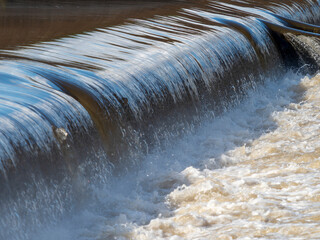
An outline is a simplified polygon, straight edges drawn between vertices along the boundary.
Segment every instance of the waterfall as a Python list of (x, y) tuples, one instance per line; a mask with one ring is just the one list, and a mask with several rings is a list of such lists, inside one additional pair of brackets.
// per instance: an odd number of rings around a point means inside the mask
[(105, 183), (113, 172), (123, 170), (130, 171), (130, 167), (138, 164), (137, 159), (155, 146), (160, 145), (168, 138), (179, 137), (208, 115), (218, 115), (230, 106), (236, 104), (245, 97), (247, 91), (264, 82), (265, 78), (278, 78), (290, 68), (300, 68), (309, 73), (313, 73), (319, 69), (319, 27), (313, 24), (319, 23), (319, 1), (254, 1), (223, 1), (193, 1), (177, 10), (174, 14), (149, 16), (145, 18), (135, 18), (121, 24), (105, 27), (100, 26), (90, 31), (18, 47), (0, 50), (0, 186), (0, 212), (2, 217), (0, 221), (0, 239), (27, 239), (30, 233), (50, 217), (52, 221), (77, 207), (78, 199), (89, 198), (91, 184)]

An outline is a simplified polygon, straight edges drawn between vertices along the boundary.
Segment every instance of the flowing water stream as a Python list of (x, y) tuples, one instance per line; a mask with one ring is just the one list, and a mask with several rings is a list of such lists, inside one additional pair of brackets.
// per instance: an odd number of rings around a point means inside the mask
[[(134, 227), (131, 233), (127, 235), (131, 239), (290, 239), (320, 239), (320, 227), (319, 222), (320, 216), (319, 187), (320, 183), (319, 164), (319, 105), (320, 75), (315, 77), (299, 80), (292, 78), (285, 79), (281, 86), (271, 84), (261, 91), (268, 91), (261, 94), (256, 93), (239, 109), (230, 111), (219, 119), (206, 127), (205, 131), (212, 133), (202, 135), (201, 141), (195, 143), (202, 151), (194, 150), (198, 155), (201, 151), (200, 166), (198, 161), (182, 171), (169, 176), (180, 185), (166, 196), (166, 202), (171, 210), (169, 216), (152, 219), (146, 226)], [(156, 180), (162, 184), (167, 181), (168, 177)], [(211, 152), (218, 144), (220, 147), (217, 152)], [(254, 102), (260, 96), (258, 103)], [(226, 150), (221, 154), (221, 148)]]
[(105, 188), (96, 189), (95, 205), (80, 212), (75, 216), (58, 225), (43, 231), (34, 239), (197, 239), (318, 239), (320, 235), (319, 218), (319, 186), (320, 182), (319, 167), (319, 105), (320, 75), (312, 78), (289, 74), (277, 81), (270, 81), (250, 92), (248, 98), (235, 108), (231, 109), (214, 120), (205, 121), (192, 133), (146, 156), (139, 168), (112, 180)]
[(96, 1), (90, 4), (80, 1), (29, 4), (18, 2), (2, 4), (0, 20), (9, 23), (0, 32), (26, 37), (2, 38), (0, 45), (0, 239), (89, 239), (252, 239), (257, 238), (280, 239), (320, 239), (318, 188), (318, 112), (320, 77), (316, 74), (320, 65), (320, 28), (316, 25), (320, 18), (320, 4), (317, 0), (301, 1), (191, 1), (143, 2), (137, 12), (137, 4)]

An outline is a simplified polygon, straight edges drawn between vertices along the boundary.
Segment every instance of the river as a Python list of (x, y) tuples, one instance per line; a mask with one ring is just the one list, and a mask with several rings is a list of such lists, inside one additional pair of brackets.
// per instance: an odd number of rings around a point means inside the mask
[(116, 2), (61, 1), (32, 4), (28, 2), (1, 2), (1, 34), (5, 36), (0, 42), (0, 240), (23, 240), (188, 239), (320, 239), (318, 186), (319, 180), (319, 122), (320, 58), (320, 40), (319, 15), (320, 4), (317, 0), (301, 1), (194, 1), (186, 1), (142, 2), (138, 5), (130, 1)]

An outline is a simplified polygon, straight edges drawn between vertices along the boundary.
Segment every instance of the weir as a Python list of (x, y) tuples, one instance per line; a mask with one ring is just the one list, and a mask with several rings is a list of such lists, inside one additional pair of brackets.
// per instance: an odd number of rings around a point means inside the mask
[[(75, 29), (72, 24), (59, 34), (52, 32), (40, 39), (36, 34), (9, 44), (1, 40), (0, 61), (0, 199), (0, 213), (2, 217), (0, 221), (0, 239), (28, 239), (30, 233), (47, 221), (55, 221), (65, 214), (74, 210), (81, 201), (90, 198), (90, 185), (106, 184), (111, 174), (138, 164), (139, 156), (162, 144), (168, 138), (177, 137), (190, 129), (208, 115), (216, 115), (243, 99), (247, 91), (262, 83), (267, 78), (278, 78), (290, 68), (302, 69), (307, 73), (313, 73), (319, 69), (319, 51), (314, 51), (319, 45), (319, 16), (320, 5), (318, 1), (241, 1), (198, 1), (151, 3), (145, 5), (145, 15), (137, 14), (134, 7), (125, 8), (127, 18), (122, 18), (118, 21), (97, 19), (89, 20), (86, 28), (82, 27)], [(7, 14), (2, 18), (11, 19), (15, 14), (15, 8), (8, 4), (0, 10)], [(65, 16), (73, 6), (60, 2)], [(55, 29), (65, 24), (58, 21), (47, 25)], [(86, 8), (80, 8), (76, 16), (86, 16)], [(55, 13), (48, 3), (45, 7), (49, 13)], [(99, 1), (100, 10), (110, 8)], [(113, 9), (118, 9), (117, 4), (112, 2)]]

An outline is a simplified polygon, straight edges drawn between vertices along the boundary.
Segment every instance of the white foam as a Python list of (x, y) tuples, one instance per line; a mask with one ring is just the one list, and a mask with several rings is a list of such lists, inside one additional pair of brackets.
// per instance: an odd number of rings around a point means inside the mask
[[(170, 217), (155, 218), (147, 225), (135, 228), (130, 235), (130, 239), (249, 239), (257, 238), (271, 239), (286, 239), (290, 238), (307, 239), (320, 237), (320, 231), (318, 223), (320, 218), (320, 200), (319, 196), (320, 175), (318, 170), (320, 166), (319, 156), (320, 146), (320, 124), (320, 95), (320, 75), (313, 78), (304, 78), (299, 85), (296, 79), (286, 78), (278, 88), (272, 83), (268, 83), (260, 94), (255, 93), (243, 104), (237, 109), (231, 111), (212, 123), (211, 128), (221, 121), (220, 142), (214, 137), (207, 135), (208, 139), (198, 143), (198, 146), (204, 145), (209, 149), (213, 149), (218, 145), (226, 150), (208, 159), (201, 159), (202, 163), (207, 164), (208, 168), (190, 166), (180, 173), (189, 181), (187, 185), (181, 186), (172, 191), (167, 197), (168, 204), (172, 207), (172, 212)], [(215, 169), (211, 163), (219, 162), (223, 168)]]
[(229, 239), (236, 237), (243, 239), (251, 239), (255, 237), (285, 239), (294, 236), (302, 238), (316, 237), (318, 233), (315, 227), (319, 214), (318, 188), (320, 176), (316, 169), (320, 166), (317, 155), (320, 129), (319, 124), (320, 109), (317, 104), (320, 100), (317, 94), (320, 90), (320, 76), (311, 79), (307, 78), (302, 79), (290, 73), (286, 78), (275, 82), (268, 82), (249, 93), (248, 99), (219, 117), (204, 123), (193, 132), (179, 140), (172, 142), (164, 149), (159, 149), (145, 157), (139, 167), (126, 174), (112, 179), (104, 189), (97, 189), (94, 202), (85, 210), (79, 211), (76, 217), (66, 220), (63, 224), (37, 235), (38, 239), (49, 236), (53, 239), (209, 239)]

